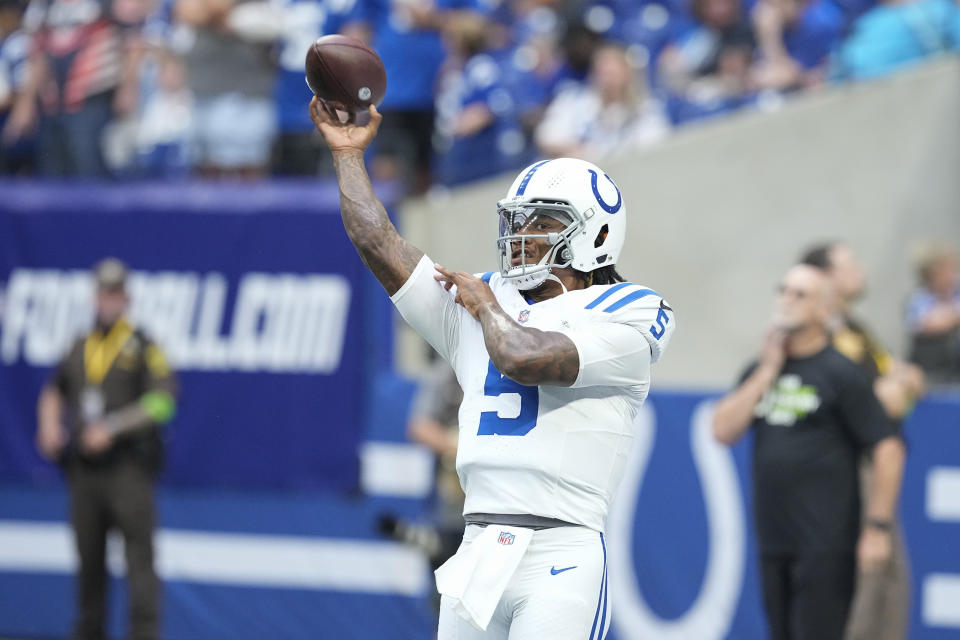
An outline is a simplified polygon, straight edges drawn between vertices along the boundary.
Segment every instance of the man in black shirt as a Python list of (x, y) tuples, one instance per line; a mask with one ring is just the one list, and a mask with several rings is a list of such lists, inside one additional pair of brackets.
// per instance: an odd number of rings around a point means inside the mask
[[(784, 276), (777, 299), (775, 316), (759, 359), (747, 369), (736, 389), (717, 403), (713, 424), (716, 438), (731, 445), (752, 428), (754, 435), (753, 470), (755, 520), (760, 549), (764, 602), (774, 640), (838, 640), (842, 639), (854, 589), (855, 570), (880, 566), (889, 559), (891, 551), (890, 529), (896, 509), (904, 460), (904, 448), (893, 424), (887, 418), (862, 370), (831, 346), (828, 328), (831, 290), (823, 272), (807, 265), (796, 265)], [(873, 454), (874, 485), (867, 499), (866, 520), (862, 527), (857, 461), (862, 453)]]

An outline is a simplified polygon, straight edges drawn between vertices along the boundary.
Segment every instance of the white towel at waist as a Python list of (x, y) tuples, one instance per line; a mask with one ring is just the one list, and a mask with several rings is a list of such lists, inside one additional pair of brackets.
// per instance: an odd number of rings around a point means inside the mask
[(521, 560), (532, 538), (534, 531), (526, 528), (500, 525), (488, 525), (477, 537), (461, 546), (457, 553), (435, 571), (437, 587), (440, 593), (454, 599), (454, 611), (479, 629), (485, 631), (500, 599)]

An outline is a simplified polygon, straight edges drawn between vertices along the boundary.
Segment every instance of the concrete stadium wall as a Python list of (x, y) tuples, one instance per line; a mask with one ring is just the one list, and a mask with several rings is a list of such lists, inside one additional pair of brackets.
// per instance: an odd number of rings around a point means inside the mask
[[(618, 268), (625, 277), (660, 291), (677, 311), (678, 327), (668, 355), (656, 367), (655, 384), (659, 387), (713, 388), (727, 386), (754, 352), (770, 312), (775, 282), (807, 245), (834, 237), (851, 243), (868, 269), (869, 291), (857, 310), (887, 346), (900, 355), (904, 351), (903, 304), (915, 282), (913, 260), (918, 248), (932, 239), (960, 245), (960, 60), (955, 55), (880, 81), (838, 87), (790, 100), (776, 111), (747, 113), (683, 129), (656, 149), (600, 162), (622, 189), (629, 213), (628, 240)], [(403, 233), (442, 265), (478, 272), (494, 268), (496, 224), (495, 202), (503, 197), (514, 176), (509, 175), (428, 199), (411, 201), (400, 211)], [(425, 351), (418, 339), (404, 330), (399, 341), (401, 366), (416, 369)]]

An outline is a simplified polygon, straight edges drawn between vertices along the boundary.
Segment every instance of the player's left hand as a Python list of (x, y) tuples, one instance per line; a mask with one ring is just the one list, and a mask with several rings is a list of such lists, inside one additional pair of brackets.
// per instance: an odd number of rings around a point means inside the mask
[(892, 546), (891, 533), (870, 527), (865, 527), (862, 532), (857, 547), (857, 557), (859, 569), (864, 572), (873, 572), (881, 570), (889, 561), (892, 553)]
[(99, 422), (87, 425), (82, 431), (81, 440), (81, 448), (84, 453), (91, 455), (95, 455), (103, 452), (109, 448), (113, 442), (113, 434), (105, 424)]
[(433, 278), (439, 282), (449, 291), (453, 286), (457, 286), (455, 301), (465, 307), (474, 318), (479, 319), (479, 313), (486, 304), (497, 304), (491, 289), (484, 281), (469, 273), (449, 270), (436, 263), (434, 267), (437, 272)]

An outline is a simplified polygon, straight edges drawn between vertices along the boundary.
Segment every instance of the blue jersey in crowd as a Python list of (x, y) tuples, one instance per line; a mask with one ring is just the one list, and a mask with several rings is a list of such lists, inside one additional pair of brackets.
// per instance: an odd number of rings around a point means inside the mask
[[(503, 71), (503, 61), (493, 52), (484, 52), (470, 58), (459, 72), (451, 72), (443, 78), (437, 100), (437, 123), (439, 132), (446, 135), (446, 148), (440, 150), (435, 173), (440, 182), (449, 185), (458, 184), (522, 165), (528, 160), (526, 143), (518, 118), (518, 103), (507, 84)], [(457, 117), (464, 109), (481, 104), (493, 114), (493, 122), (482, 130), (468, 137), (454, 138), (449, 134)]]
[(797, 22), (784, 32), (784, 43), (790, 56), (805, 69), (812, 69), (824, 62), (841, 39), (844, 27), (844, 14), (831, 0), (812, 0), (802, 11)]
[[(0, 104), (13, 100), (15, 94), (21, 90), (26, 79), (26, 72), (30, 41), (29, 36), (22, 31), (16, 31), (0, 40)], [(0, 153), (15, 155), (22, 155), (32, 149), (31, 140), (22, 140), (12, 146), (0, 148)], [(4, 126), (9, 114), (9, 109), (0, 111), (0, 131)]]
[(281, 133), (307, 132), (314, 130), (307, 107), (312, 95), (305, 82), (304, 65), (306, 53), (312, 43), (320, 36), (337, 32), (346, 24), (361, 18), (361, 0), (281, 0), (286, 16), (284, 22), (285, 30), (278, 45), (278, 70), (275, 89), (275, 96), (279, 129)]
[[(389, 85), (380, 110), (424, 111), (433, 109), (437, 74), (446, 56), (439, 33), (431, 29), (420, 29), (412, 23), (405, 8), (409, 3), (398, 0), (363, 0), (363, 16), (374, 31), (373, 46), (384, 62)], [(438, 10), (455, 9), (483, 10), (482, 0), (437, 0), (435, 4)]]

